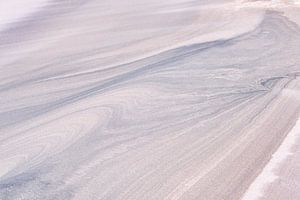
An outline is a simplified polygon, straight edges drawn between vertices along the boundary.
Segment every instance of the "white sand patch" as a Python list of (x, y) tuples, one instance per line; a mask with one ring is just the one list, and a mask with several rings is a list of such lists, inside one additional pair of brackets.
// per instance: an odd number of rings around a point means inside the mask
[(300, 119), (299, 119), (296, 124), (287, 136), (276, 152), (272, 155), (272, 158), (260, 174), (250, 186), (247, 191), (244, 195), (242, 199), (243, 200), (256, 200), (263, 196), (264, 190), (268, 184), (269, 184), (275, 181), (278, 177), (275, 172), (279, 165), (283, 163), (288, 156), (292, 154), (291, 150), (293, 146), (297, 140), (300, 136)]
[(27, 0), (21, 1), (15, 0), (9, 1), (5, 0), (1, 0), (0, 3), (0, 31), (6, 28), (13, 23), (20, 21), (21, 19), (30, 15), (37, 11), (42, 7), (46, 5), (49, 1), (50, 0)]

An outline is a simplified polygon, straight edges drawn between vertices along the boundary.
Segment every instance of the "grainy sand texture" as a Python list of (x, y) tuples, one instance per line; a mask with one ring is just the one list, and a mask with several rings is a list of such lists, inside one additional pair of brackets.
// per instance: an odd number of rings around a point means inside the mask
[(300, 1), (195, 0), (12, 0), (8, 1), (0, 0), (0, 200), (300, 200)]

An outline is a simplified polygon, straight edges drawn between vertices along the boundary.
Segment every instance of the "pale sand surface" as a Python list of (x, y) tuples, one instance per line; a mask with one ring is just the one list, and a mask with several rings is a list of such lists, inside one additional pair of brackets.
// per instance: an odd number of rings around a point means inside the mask
[[(297, 199), (299, 196), (298, 192), (291, 188), (297, 187), (299, 181), (297, 176), (290, 180), (287, 178), (284, 180), (283, 174), (279, 173), (278, 172), (281, 167), (286, 167), (283, 169), (287, 170), (288, 169), (291, 173), (295, 167), (297, 171), (298, 166), (297, 159), (296, 164), (291, 162), (297, 158), (297, 152), (294, 150), (299, 146), (298, 141), (300, 138), (300, 120), (298, 119), (296, 123), (291, 130), (284, 139), (284, 140), (276, 151), (272, 156), (270, 160), (267, 164), (262, 171), (251, 184), (244, 195), (242, 199), (245, 200), (254, 200), (263, 198), (272, 199), (274, 198), (274, 194), (277, 199), (283, 199), (285, 196), (285, 199)], [(274, 186), (270, 191), (272, 184), (282, 189), (281, 190), (277, 188), (275, 194), (272, 190), (274, 190)], [(278, 184), (279, 181), (280, 185), (282, 181), (285, 181), (286, 186), (282, 188)], [(286, 181), (296, 181), (293, 183), (289, 183)], [(276, 195), (276, 192), (280, 192), (281, 195)], [(289, 191), (280, 191), (283, 189), (287, 189)], [(287, 192), (294, 194), (293, 197), (289, 194)]]
[(298, 140), (296, 144), (292, 150), (292, 154), (288, 156), (288, 157), (284, 163), (284, 164), (280, 165), (276, 171), (276, 175), (278, 176), (278, 179), (272, 183), (269, 187), (267, 187), (264, 193), (266, 194), (260, 199), (265, 200), (279, 200), (283, 199), (294, 200), (298, 200), (300, 196), (300, 145), (300, 141)]
[(2, 31), (16, 25), (15, 23), (18, 23), (19, 21), (26, 20), (26, 18), (42, 9), (43, 7), (47, 5), (48, 0), (28, 0), (24, 1), (12, 0), (8, 1), (2, 0), (0, 2), (0, 31)]
[[(20, 20), (0, 32), (0, 200), (233, 200), (241, 199), (249, 188), (257, 179), (294, 126), (299, 116), (300, 106), (299, 96), (300, 84), (300, 25), (299, 7), (289, 2), (212, 0), (195, 1), (183, 0), (88, 0), (52, 1), (43, 9)], [(274, 172), (279, 178), (267, 184), (262, 196), (263, 200), (272, 199), (294, 200), (299, 197), (297, 190), (299, 179), (297, 175), (299, 170), (299, 145), (298, 141), (293, 148), (295, 153), (282, 162)]]

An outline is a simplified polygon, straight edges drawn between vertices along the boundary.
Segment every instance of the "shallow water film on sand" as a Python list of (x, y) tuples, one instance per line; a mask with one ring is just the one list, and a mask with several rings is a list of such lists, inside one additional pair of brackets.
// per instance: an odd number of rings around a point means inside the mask
[(300, 1), (194, 0), (64, 0), (41, 0), (7, 1), (1, 0), (0, 6), (0, 200), (300, 200), (300, 127), (299, 122), (300, 100)]

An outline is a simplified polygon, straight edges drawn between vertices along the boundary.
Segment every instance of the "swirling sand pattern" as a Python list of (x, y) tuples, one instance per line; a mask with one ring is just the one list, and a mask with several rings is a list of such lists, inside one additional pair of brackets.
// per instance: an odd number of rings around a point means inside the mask
[[(282, 12), (254, 6), (245, 6), (241, 3), (226, 1), (193, 1), (175, 0), (163, 2), (157, 0), (129, 1), (86, 1), (76, 0), (72, 1), (53, 2), (35, 14), (0, 32), (0, 141), (0, 199), (7, 200), (21, 199), (66, 200), (186, 200), (229, 200), (240, 199), (251, 183), (266, 164), (295, 122), (300, 108), (299, 94), (300, 84), (300, 27)], [(287, 7), (283, 9), (297, 9)]]

